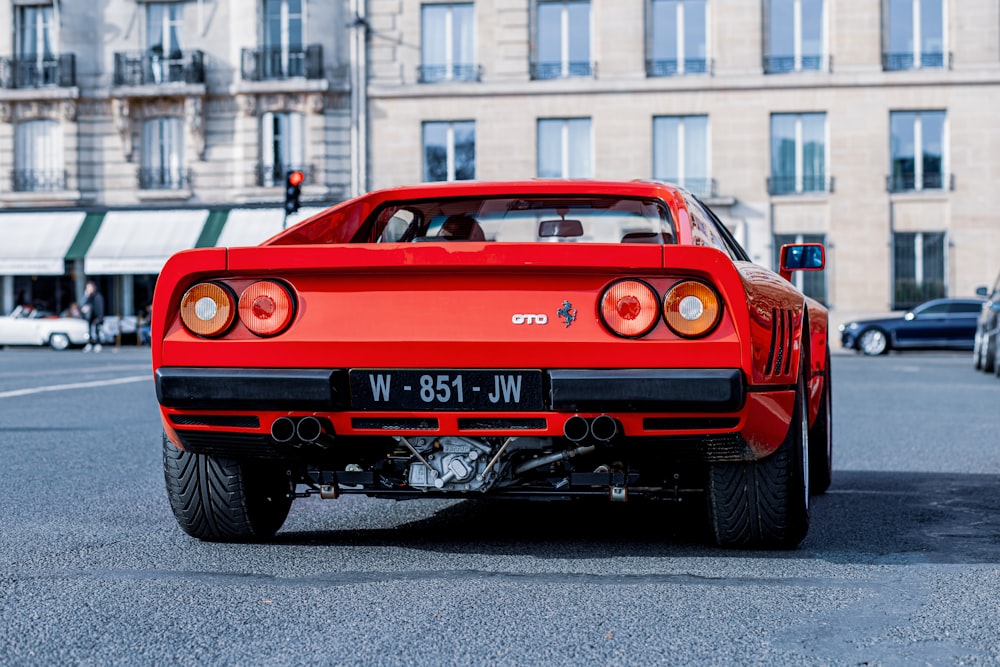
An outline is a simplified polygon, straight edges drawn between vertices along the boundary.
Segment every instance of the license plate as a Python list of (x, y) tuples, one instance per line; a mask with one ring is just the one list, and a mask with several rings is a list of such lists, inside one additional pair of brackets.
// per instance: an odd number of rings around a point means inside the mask
[(353, 409), (422, 411), (429, 410), (511, 411), (538, 410), (543, 409), (542, 374), (537, 370), (471, 370), (351, 369), (349, 373), (352, 405)]

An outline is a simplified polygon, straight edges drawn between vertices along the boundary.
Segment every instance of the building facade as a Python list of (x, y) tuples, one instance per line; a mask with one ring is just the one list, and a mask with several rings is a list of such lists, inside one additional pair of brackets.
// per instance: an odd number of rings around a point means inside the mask
[(796, 240), (826, 242), (828, 270), (799, 279), (806, 291), (843, 312), (906, 308), (934, 296), (971, 294), (1000, 270), (1000, 119), (991, 102), (1000, 98), (1000, 4), (992, 0), (666, 0), (371, 0), (368, 4), (369, 154), (372, 189), (424, 180), (550, 177), (669, 180), (685, 185), (715, 209), (760, 264), (771, 265), (779, 244)]
[(547, 177), (669, 180), (687, 187), (715, 209), (758, 262), (770, 266), (782, 242), (823, 241), (829, 250), (827, 271), (796, 278), (804, 289), (841, 313), (905, 308), (937, 295), (965, 296), (994, 278), (1000, 264), (1000, 117), (991, 104), (1000, 97), (1000, 3), (992, 0), (111, 0), (5, 0), (0, 2), (0, 90), (0, 305), (4, 312), (25, 301), (59, 311), (80, 295), (84, 277), (97, 277), (116, 312), (128, 315), (147, 305), (157, 273), (168, 255), (182, 248), (256, 243), (282, 228), (284, 177), (291, 168), (305, 171), (304, 213), (370, 189), (424, 181)]

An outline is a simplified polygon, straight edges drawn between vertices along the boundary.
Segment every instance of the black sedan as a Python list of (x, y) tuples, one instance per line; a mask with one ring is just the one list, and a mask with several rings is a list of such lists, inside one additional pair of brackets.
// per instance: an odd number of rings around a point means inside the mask
[(978, 294), (986, 299), (978, 319), (973, 356), (975, 368), (989, 372), (993, 372), (1000, 378), (1000, 276), (999, 274), (992, 288), (982, 287), (977, 290)]
[(981, 311), (984, 299), (941, 298), (928, 301), (902, 316), (851, 322), (840, 325), (842, 348), (854, 349), (871, 356), (883, 354), (890, 349), (948, 349), (973, 350), (978, 317)]

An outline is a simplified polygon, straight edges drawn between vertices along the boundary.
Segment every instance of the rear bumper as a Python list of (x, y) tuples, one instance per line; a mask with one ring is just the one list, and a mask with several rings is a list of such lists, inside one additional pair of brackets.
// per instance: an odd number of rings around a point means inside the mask
[[(639, 412), (730, 412), (739, 410), (745, 402), (746, 388), (740, 369), (678, 369), (546, 370), (544, 377), (546, 392), (544, 409), (559, 412), (596, 411)], [(308, 369), (198, 368), (166, 367), (155, 372), (156, 395), (160, 404), (169, 408), (199, 410), (273, 410), (348, 411), (352, 409), (346, 369)]]

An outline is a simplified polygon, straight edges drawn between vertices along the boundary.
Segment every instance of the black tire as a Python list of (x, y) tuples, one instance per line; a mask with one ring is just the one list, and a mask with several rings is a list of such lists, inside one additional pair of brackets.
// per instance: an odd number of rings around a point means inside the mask
[(858, 336), (857, 341), (857, 348), (866, 356), (878, 356), (887, 353), (890, 346), (888, 337), (885, 331), (876, 327), (863, 330)]
[[(995, 336), (992, 340), (989, 336), (984, 336), (983, 344), (982, 365), (982, 370), (987, 373), (997, 372), (997, 351), (998, 344)], [(989, 341), (993, 341), (992, 345)]]
[(258, 541), (271, 539), (284, 522), (291, 506), (291, 486), (284, 468), (271, 462), (265, 463), (246, 461), (186, 452), (175, 446), (163, 435), (163, 462), (167, 494), (175, 517), (180, 527), (192, 537), (209, 541)]
[(997, 340), (994, 345), (993, 362), (993, 371), (996, 377), (1000, 378), (1000, 340)]
[(709, 518), (718, 546), (734, 548), (793, 549), (804, 539), (809, 526), (808, 424), (804, 375), (801, 370), (789, 432), (781, 446), (773, 454), (756, 461), (711, 464), (709, 469), (708, 492)]
[(974, 370), (984, 370), (984, 361), (987, 351), (983, 345), (983, 337), (977, 330), (974, 340), (973, 358)]
[(828, 349), (826, 359), (823, 392), (817, 417), (809, 431), (809, 482), (810, 492), (815, 495), (824, 494), (828, 489), (832, 480), (832, 394), (830, 354)]
[(61, 351), (69, 348), (71, 343), (69, 336), (64, 333), (51, 333), (47, 342), (52, 349)]

